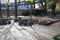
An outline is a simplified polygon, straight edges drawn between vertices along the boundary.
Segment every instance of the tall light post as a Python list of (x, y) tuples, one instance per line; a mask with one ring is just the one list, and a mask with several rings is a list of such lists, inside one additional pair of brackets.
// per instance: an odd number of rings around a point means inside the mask
[(6, 5), (7, 5), (7, 17), (10, 17), (9, 12), (9, 4), (10, 6), (9, 0), (8, 1)]
[(15, 0), (15, 23), (17, 20), (17, 0)]
[(0, 17), (2, 17), (1, 8), (1, 0), (0, 1)]
[(47, 15), (47, 10), (46, 5), (47, 7), (46, 0), (41, 0), (41, 4), (43, 8), (44, 15)]
[(45, 15), (47, 15), (47, 10), (46, 5), (47, 7), (46, 2), (46, 0), (44, 0), (45, 4), (44, 11), (45, 11)]
[(6, 22), (8, 22), (4, 24), (11, 24), (11, 21), (8, 19), (10, 18), (9, 9), (10, 5), (9, 0), (8, 1), (6, 4), (7, 9), (6, 7), (7, 14), (7, 18), (8, 18)]
[(31, 4), (30, 10), (31, 22), (31, 28), (32, 26), (32, 14), (33, 8), (32, 10), (32, 5), (34, 2), (34, 0), (29, 0), (30, 2), (30, 6)]
[(47, 10), (46, 5), (47, 7), (46, 0), (40, 0), (41, 4), (44, 14), (45, 15), (47, 15)]
[(35, 7), (35, 0), (33, 1), (34, 3), (34, 9)]
[(20, 5), (20, 0), (19, 0), (18, 5)]

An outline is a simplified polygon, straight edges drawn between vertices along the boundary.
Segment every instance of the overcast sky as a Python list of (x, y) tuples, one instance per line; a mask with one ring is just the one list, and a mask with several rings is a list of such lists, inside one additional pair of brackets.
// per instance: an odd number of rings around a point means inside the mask
[[(8, 0), (0, 0), (3, 4), (4, 3), (8, 2)], [(9, 2), (13, 3), (15, 1), (13, 0), (9, 0)], [(19, 0), (22, 1), (23, 1), (25, 0)], [(20, 1), (18, 0), (16, 0), (18, 1)], [(26, 0), (27, 1), (29, 0)]]
[[(5, 3), (9, 1), (7, 0), (0, 0), (2, 2), (0, 3)], [(15, 0), (9, 0), (10, 3), (13, 3)], [(36, 4), (36, 6), (35, 4), (36, 8), (40, 7)], [(23, 0), (19, 0), (22, 1), (25, 1)], [(16, 1), (20, 1), (18, 0)], [(26, 0), (27, 1), (29, 0)]]

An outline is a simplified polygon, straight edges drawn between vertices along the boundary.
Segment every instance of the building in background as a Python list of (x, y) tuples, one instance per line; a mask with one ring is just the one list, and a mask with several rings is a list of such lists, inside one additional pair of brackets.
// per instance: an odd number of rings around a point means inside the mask
[[(24, 12), (29, 9), (25, 6), (18, 6), (17, 9), (18, 13), (17, 11), (18, 15), (18, 16), (22, 15), (22, 12)], [(9, 12), (10, 16), (16, 15), (15, 14), (15, 8), (13, 7), (9, 7)], [(4, 7), (0, 8), (2, 9), (2, 14), (3, 16), (7, 16), (7, 12), (6, 8), (8, 7)]]

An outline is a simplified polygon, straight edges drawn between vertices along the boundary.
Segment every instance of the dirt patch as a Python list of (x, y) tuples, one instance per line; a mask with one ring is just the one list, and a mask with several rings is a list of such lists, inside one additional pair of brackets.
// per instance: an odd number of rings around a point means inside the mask
[(56, 27), (60, 28), (60, 22), (57, 22), (51, 25), (49, 26)]

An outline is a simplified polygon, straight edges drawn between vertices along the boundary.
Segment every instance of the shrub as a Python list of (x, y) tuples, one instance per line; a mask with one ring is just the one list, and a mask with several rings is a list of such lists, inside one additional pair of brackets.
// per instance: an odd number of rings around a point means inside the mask
[(60, 35), (57, 35), (52, 38), (55, 40), (60, 40)]

